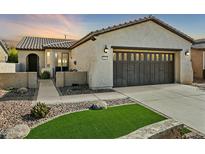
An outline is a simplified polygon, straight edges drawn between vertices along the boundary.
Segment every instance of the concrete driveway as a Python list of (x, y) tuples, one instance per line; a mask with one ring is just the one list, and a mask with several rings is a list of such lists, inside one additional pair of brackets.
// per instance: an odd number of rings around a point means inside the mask
[(205, 90), (203, 91), (196, 87), (186, 85), (176, 84), (165, 84), (163, 85), (139, 86), (131, 87), (115, 88), (115, 90), (136, 100), (166, 115), (184, 123), (185, 124), (205, 134)]

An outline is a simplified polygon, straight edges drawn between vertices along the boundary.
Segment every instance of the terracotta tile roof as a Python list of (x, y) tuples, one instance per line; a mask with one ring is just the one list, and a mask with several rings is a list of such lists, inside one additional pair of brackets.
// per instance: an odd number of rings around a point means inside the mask
[(160, 25), (170, 31), (191, 42), (193, 42), (193, 39), (189, 36), (173, 27), (164, 22), (153, 16), (147, 16), (149, 17), (140, 18), (137, 20), (126, 22), (122, 24), (116, 25), (98, 30), (91, 32), (81, 39), (72, 45), (71, 48), (74, 48), (83, 43), (91, 39), (95, 39), (95, 36), (101, 35), (101, 34), (116, 30), (130, 26), (137, 24), (144, 23), (142, 22), (152, 21)]
[(46, 48), (67, 49), (75, 42), (74, 40), (66, 39), (47, 38), (37, 37), (31, 37), (27, 36), (23, 38), (17, 45), (16, 49), (19, 50), (45, 50)]
[(0, 41), (0, 45), (6, 54), (8, 54), (8, 50), (5, 42), (1, 40)]

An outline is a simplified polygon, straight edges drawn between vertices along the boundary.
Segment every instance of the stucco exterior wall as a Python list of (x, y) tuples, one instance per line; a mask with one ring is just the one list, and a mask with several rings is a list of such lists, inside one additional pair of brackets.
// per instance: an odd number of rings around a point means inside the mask
[(45, 51), (32, 51), (22, 50), (18, 50), (18, 62), (20, 63), (21, 67), (21, 71), (23, 72), (27, 71), (27, 56), (30, 54), (34, 54), (38, 55), (39, 59), (39, 71), (43, 68), (45, 67)]
[(16, 63), (0, 63), (0, 73), (13, 73), (21, 71), (20, 70), (20, 64)]
[(8, 56), (4, 51), (2, 47), (0, 45), (0, 64), (2, 62), (6, 62), (8, 60)]
[(203, 79), (203, 52), (205, 51), (201, 50), (193, 49), (191, 51), (191, 56), (193, 71), (194, 79)]
[[(89, 86), (91, 86), (93, 82), (93, 73), (94, 75), (97, 68), (97, 50), (95, 50), (95, 44), (91, 41), (89, 41), (84, 44), (83, 44), (72, 50), (72, 52), (70, 52), (69, 60), (69, 64), (71, 69), (77, 69), (79, 71), (83, 71), (87, 72), (87, 77)], [(76, 61), (76, 65), (75, 66), (74, 61)]]
[(87, 72), (56, 72), (56, 87), (72, 86), (72, 84), (76, 84), (83, 85), (87, 84)]
[(11, 88), (9, 87), (18, 88), (26, 87), (31, 88), (37, 88), (37, 73), (35, 72), (19, 72), (17, 73), (0, 73), (0, 88)]
[[(80, 70), (88, 71), (89, 77), (89, 84), (92, 89), (99, 88), (108, 88), (113, 86), (113, 50), (110, 46), (119, 46), (140, 47), (163, 48), (175, 48), (182, 49), (182, 51), (175, 54), (175, 81), (183, 83), (191, 83), (193, 80), (193, 74), (190, 56), (185, 56), (185, 52), (190, 49), (191, 43), (166, 29), (151, 21), (149, 21), (144, 23), (132, 26), (114, 31), (106, 33), (97, 37), (95, 41), (89, 41), (77, 47), (72, 50), (72, 58), (77, 60), (77, 64), (75, 67)], [(104, 52), (105, 45), (108, 45), (109, 51), (106, 55)], [(102, 60), (102, 56), (108, 56), (108, 60)]]

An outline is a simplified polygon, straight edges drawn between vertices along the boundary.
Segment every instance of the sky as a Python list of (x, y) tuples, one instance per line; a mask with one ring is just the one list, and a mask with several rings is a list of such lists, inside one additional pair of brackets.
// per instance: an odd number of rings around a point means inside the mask
[[(64, 38), (67, 34), (67, 38), (74, 39), (79, 39), (84, 36), (88, 33), (92, 31), (114, 25), (144, 17), (149, 15), (143, 14), (121, 14), (113, 15), (107, 14), (85, 15), (87, 14), (77, 15), (50, 14), (12, 14), (0, 14), (0, 39), (7, 40), (15, 41), (19, 41), (23, 36), (36, 36), (45, 37), (60, 38)], [(154, 16), (162, 20), (172, 26), (185, 33), (193, 38), (197, 39), (201, 38), (205, 38), (205, 15), (162, 15), (158, 14)]]

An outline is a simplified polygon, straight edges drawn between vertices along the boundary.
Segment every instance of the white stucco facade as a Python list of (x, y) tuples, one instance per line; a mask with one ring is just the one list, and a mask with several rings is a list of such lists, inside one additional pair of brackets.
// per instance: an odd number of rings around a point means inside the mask
[(0, 45), (0, 63), (5, 62), (8, 60), (8, 55)]
[[(39, 62), (39, 73), (42, 73), (44, 71), (49, 71), (51, 73), (51, 77), (53, 77), (53, 73), (56, 66), (58, 66), (57, 62), (58, 60), (58, 55), (56, 54), (60, 53), (61, 55), (60, 60), (62, 56), (62, 54), (69, 54), (69, 50), (55, 49), (47, 49), (42, 51), (23, 50), (18, 50), (18, 63), (20, 64), (22, 73), (23, 72), (26, 72), (28, 69), (27, 62), (28, 58), (27, 60), (28, 55), (32, 54), (36, 54), (38, 56)], [(67, 59), (67, 60), (69, 64), (69, 59)], [(69, 65), (68, 63), (67, 66)], [(49, 54), (49, 58), (48, 56)]]
[[(80, 71), (88, 71), (88, 82), (90, 87), (94, 89), (101, 88), (113, 88), (113, 50), (110, 46), (139, 47), (162, 48), (166, 48), (183, 49), (180, 51), (175, 53), (175, 82), (186, 83), (191, 83), (193, 80), (193, 74), (190, 56), (185, 56), (185, 53), (188, 49), (190, 52), (191, 42), (190, 42), (166, 29), (152, 21), (149, 21), (131, 26), (102, 34), (102, 35), (97, 36), (95, 41), (90, 40), (78, 46), (71, 50), (71, 54), (72, 60), (70, 61), (76, 60), (76, 65), (70, 63), (71, 67), (76, 69)], [(109, 49), (109, 53), (104, 53), (105, 44)], [(103, 56), (108, 56), (108, 60), (103, 60)]]
[(38, 56), (39, 60), (39, 71), (43, 68), (45, 67), (45, 51), (36, 51), (28, 50), (30, 51), (26, 50), (18, 50), (18, 62), (21, 66), (21, 70), (22, 72), (26, 72), (28, 70), (27, 66), (28, 68), (27, 63), (27, 56), (31, 54), (36, 54)]

